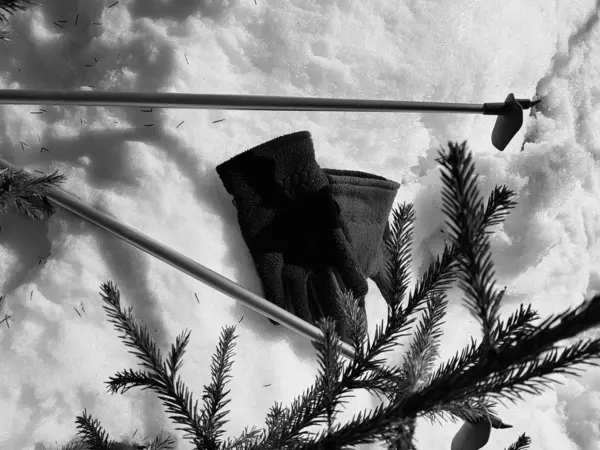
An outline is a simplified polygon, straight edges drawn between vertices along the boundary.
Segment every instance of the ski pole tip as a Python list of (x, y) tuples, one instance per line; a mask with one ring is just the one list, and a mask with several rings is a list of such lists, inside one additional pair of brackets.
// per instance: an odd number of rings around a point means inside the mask
[(530, 107), (532, 107), (536, 105), (541, 102), (541, 99), (536, 99), (531, 101)]

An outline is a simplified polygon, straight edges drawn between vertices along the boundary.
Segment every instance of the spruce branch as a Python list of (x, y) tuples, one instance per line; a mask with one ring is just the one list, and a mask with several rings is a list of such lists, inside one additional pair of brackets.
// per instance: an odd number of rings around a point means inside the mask
[(492, 338), (499, 348), (506, 346), (511, 346), (518, 342), (535, 331), (536, 327), (531, 323), (540, 318), (538, 313), (529, 305), (525, 308), (523, 304), (520, 304), (519, 309), (512, 314), (504, 323), (499, 320), (496, 325), (492, 334)]
[[(120, 294), (113, 282), (103, 283), (101, 295), (104, 301), (104, 309), (117, 330), (124, 333), (120, 338), (124, 341), (125, 345), (134, 349), (129, 351), (142, 360), (141, 365), (149, 371), (140, 379), (141, 374), (130, 371), (110, 379), (107, 383), (109, 391), (113, 393), (126, 390), (129, 382), (138, 383), (143, 380), (147, 381), (146, 388), (154, 390), (170, 415), (171, 420), (182, 426), (176, 429), (187, 431), (185, 438), (189, 440), (199, 449), (210, 448), (205, 446), (208, 437), (204, 434), (205, 429), (197, 410), (197, 400), (194, 404), (192, 396), (177, 374), (189, 337), (189, 332), (183, 332), (171, 349), (168, 363), (163, 361), (160, 353), (144, 325), (140, 325), (133, 319), (130, 307), (128, 312), (122, 311), (120, 304)], [(218, 380), (212, 380), (217, 385)], [(220, 347), (224, 345), (220, 340)]]
[(38, 6), (40, 5), (30, 0), (0, 0), (0, 23), (9, 24), (6, 14), (12, 15), (19, 10), (26, 10), (27, 7), (34, 5)]
[(62, 446), (59, 450), (89, 450), (93, 448), (94, 447), (90, 447), (81, 440), (79, 439), (75, 439), (75, 440)]
[[(429, 293), (433, 295), (442, 294), (449, 289), (457, 278), (456, 269), (461, 255), (459, 247), (453, 243), (445, 245), (443, 253), (432, 262), (420, 280), (417, 281), (414, 292), (410, 294), (408, 302), (410, 311), (416, 310), (420, 304), (419, 300)], [(488, 199), (482, 221), (476, 234), (491, 233), (486, 229), (503, 221), (509, 210), (517, 204), (512, 199), (515, 194), (504, 186), (500, 187), (496, 186)], [(406, 273), (407, 268), (399, 265), (393, 266), (389, 262), (388, 271), (388, 278), (393, 279), (392, 273)], [(404, 285), (396, 281), (395, 288), (404, 294), (408, 281)], [(392, 240), (388, 236), (387, 247), (394, 247)], [(412, 232), (410, 235), (412, 240)]]
[[(415, 303), (415, 299), (423, 298), (426, 293), (434, 294), (442, 294), (451, 287), (454, 282), (458, 277), (457, 273), (458, 263), (461, 258), (460, 247), (453, 243), (446, 244), (443, 253), (432, 262), (420, 280), (417, 281), (414, 291), (409, 297), (409, 305)], [(511, 201), (515, 194), (504, 186), (500, 187), (496, 186), (488, 198), (483, 218), (479, 226), (477, 233), (478, 236), (485, 233), (492, 233), (487, 229), (499, 223), (504, 220), (509, 210), (515, 206), (517, 202)]]
[(0, 42), (5, 43), (3, 44), (8, 45), (12, 40), (12, 32), (9, 30), (0, 30)]
[(417, 450), (413, 442), (416, 428), (416, 417), (407, 418), (407, 419), (395, 427), (393, 432), (385, 436), (384, 440), (388, 446), (388, 450)]
[(227, 438), (221, 445), (220, 450), (248, 450), (255, 447), (257, 443), (264, 434), (264, 430), (260, 430), (255, 427), (250, 428), (246, 427), (238, 438)]
[[(386, 242), (389, 257), (387, 283), (390, 288), (386, 291), (388, 303), (388, 323), (384, 330), (383, 324), (377, 326), (373, 343), (365, 354), (354, 360), (347, 368), (343, 378), (350, 380), (355, 379), (358, 367), (364, 370), (373, 369), (383, 364), (383, 360), (378, 360), (374, 358), (393, 346), (392, 340), (402, 331), (402, 327), (408, 325), (413, 320), (406, 320), (406, 314), (417, 313), (417, 307), (426, 302), (432, 295), (442, 295), (444, 290), (453, 282), (455, 277), (451, 270), (452, 264), (456, 259), (456, 255), (447, 246), (441, 262), (438, 257), (415, 289), (415, 293), (410, 296), (406, 311), (402, 314), (400, 303), (403, 296), (398, 295), (395, 299), (390, 295), (391, 291), (406, 291), (407, 283), (407, 261), (410, 254), (411, 229), (410, 225), (414, 219), (412, 212), (412, 205), (404, 206), (400, 210), (396, 210), (394, 216), (394, 222), (391, 227)], [(404, 384), (402, 391), (403, 396), (407, 394), (407, 386), (406, 379), (398, 378), (394, 380), (398, 385)], [(494, 202), (490, 200), (490, 212), (496, 211)], [(436, 349), (428, 349), (429, 354), (434, 355)], [(406, 275), (393, 277), (393, 274), (402, 274)], [(405, 369), (402, 374), (407, 374)]]
[(404, 369), (397, 367), (390, 367), (386, 365), (382, 365), (365, 373), (349, 383), (351, 390), (364, 389), (378, 396), (381, 394), (385, 395), (388, 399), (394, 398), (396, 396), (404, 396), (408, 394), (408, 391), (411, 386), (408, 381)]
[(341, 352), (341, 344), (339, 336), (335, 331), (335, 326), (334, 321), (330, 318), (324, 318), (319, 321), (319, 326), (324, 336), (323, 341), (313, 341), (312, 344), (318, 353), (319, 370), (318, 375), (320, 379), (320, 384), (323, 388), (323, 407), (326, 413), (328, 427), (331, 428), (333, 424), (333, 419), (337, 408), (341, 402), (341, 396), (336, 396), (336, 388), (339, 382), (342, 369)]
[[(137, 322), (133, 317), (132, 312), (133, 308), (129, 307), (126, 311), (121, 310), (120, 297), (120, 293), (115, 285), (110, 281), (101, 286), (102, 292), (100, 294), (104, 302), (103, 307), (108, 317), (109, 322), (113, 323), (115, 328), (123, 333), (119, 337), (127, 347), (131, 348), (130, 352), (142, 360), (141, 366), (152, 372), (156, 372), (156, 381), (165, 387), (167, 376), (162, 376), (163, 372), (167, 372), (167, 367), (162, 365), (162, 356), (144, 325)], [(111, 391), (116, 392), (122, 383), (116, 381), (108, 383)]]
[[(403, 371), (406, 375), (407, 386), (403, 391), (398, 390), (392, 400), (405, 397), (418, 388), (420, 384), (426, 382), (425, 377), (431, 372), (434, 359), (438, 356), (439, 346), (439, 339), (442, 335), (441, 328), (447, 305), (446, 294), (434, 295), (428, 303), (427, 309), (415, 331), (414, 336), (408, 351), (404, 356), (403, 365)], [(403, 422), (398, 428), (393, 429), (393, 436), (385, 438), (390, 449), (413, 450), (412, 442), (416, 419), (413, 415), (412, 421)]]
[(75, 441), (77, 442), (72, 442), (65, 445), (61, 447), (61, 450), (88, 450), (88, 447), (81, 441)]
[[(503, 343), (495, 352), (483, 352), (476, 362), (469, 367), (456, 370), (441, 378), (434, 379), (414, 400), (421, 403), (421, 407), (438, 403), (441, 398), (456, 399), (473, 394), (478, 388), (506, 392), (508, 397), (514, 397), (520, 388), (507, 389), (507, 385), (479, 384), (493, 377), (494, 373), (500, 374), (512, 371), (519, 374), (518, 385), (522, 385), (525, 392), (541, 392), (526, 387), (533, 383), (533, 387), (540, 383), (525, 381), (536, 376), (545, 375), (553, 371), (562, 372), (555, 364), (568, 366), (582, 362), (586, 359), (596, 358), (598, 350), (592, 340), (583, 348), (571, 347), (575, 353), (566, 352), (563, 359), (555, 359), (555, 353), (545, 354), (547, 364), (554, 368), (546, 372), (535, 371), (539, 363), (538, 359), (548, 350), (552, 350), (555, 343), (572, 337), (597, 325), (600, 315), (600, 296), (596, 296), (573, 309), (569, 308), (564, 313), (550, 316), (540, 325), (535, 327), (527, 326), (518, 345), (510, 341)], [(523, 367), (534, 370), (533, 372), (522, 373)], [(470, 351), (474, 352), (478, 351), (472, 342)], [(453, 386), (452, 392), (448, 392), (444, 386)], [(594, 365), (595, 363), (585, 362)]]
[(81, 436), (83, 444), (94, 450), (111, 450), (116, 442), (114, 441), (110, 441), (107, 432), (102, 427), (97, 419), (93, 419), (91, 415), (88, 415), (85, 409), (83, 415), (76, 418), (77, 427), (79, 430), (78, 434)]
[(507, 186), (504, 185), (500, 186), (495, 186), (488, 199), (484, 213), (483, 220), (484, 228), (484, 232), (491, 235), (493, 231), (487, 229), (503, 223), (511, 209), (515, 208), (518, 203), (513, 199), (517, 196), (513, 191), (509, 190)]
[(54, 212), (52, 204), (47, 200), (47, 188), (62, 183), (67, 180), (65, 176), (57, 172), (39, 177), (32, 176), (22, 169), (15, 171), (8, 169), (4, 169), (0, 171), (0, 213), (6, 213), (9, 206), (15, 207), (18, 211), (26, 215), (29, 219), (38, 220), (44, 220), (50, 217)]
[[(253, 448), (267, 449), (288, 448), (292, 449), (309, 441), (315, 435), (302, 430), (311, 426), (326, 423), (329, 430), (333, 425), (333, 419), (339, 405), (343, 404), (350, 390), (350, 383), (347, 378), (340, 379), (343, 367), (341, 359), (341, 345), (332, 318), (320, 320), (319, 326), (323, 334), (320, 340), (311, 342), (318, 354), (319, 366), (319, 374), (313, 386), (300, 396), (296, 398), (290, 407), (284, 409), (277, 403), (272, 407), (267, 419), (267, 432), (263, 435), (263, 439)], [(349, 302), (357, 306), (350, 294), (346, 294)], [(340, 301), (344, 296), (337, 297)]]
[(554, 348), (547, 352), (542, 360), (538, 359), (510, 367), (510, 369), (494, 373), (486, 381), (486, 388), (491, 395), (502, 393), (501, 399), (506, 396), (511, 400), (516, 397), (522, 400), (521, 392), (539, 394), (543, 392), (541, 386), (548, 387), (551, 381), (561, 383), (550, 379), (548, 375), (561, 373), (575, 375), (579, 375), (576, 371), (581, 371), (583, 368), (571, 366), (582, 364), (600, 366), (598, 362), (590, 361), (591, 358), (600, 358), (600, 339), (575, 342), (571, 347), (565, 349), (559, 353), (559, 348)]
[(531, 443), (531, 439), (523, 433), (524, 434), (520, 435), (516, 442), (512, 444), (508, 448), (507, 450), (528, 450)]
[[(600, 295), (593, 296), (593, 298), (586, 300), (576, 307), (566, 309), (563, 313), (553, 314), (548, 317), (540, 324), (536, 326), (527, 326), (521, 333), (519, 337), (522, 340), (518, 343), (518, 350), (515, 343), (509, 341), (504, 343), (500, 348), (505, 349), (509, 349), (511, 357), (517, 362), (526, 360), (527, 354), (524, 353), (526, 351), (533, 355), (537, 355), (552, 347), (555, 342), (569, 339), (582, 332), (598, 326), (598, 314), (600, 314)], [(519, 349), (523, 349), (523, 354), (519, 353)]]
[[(453, 224), (454, 240), (432, 264), (407, 297), (413, 217), (411, 203), (395, 210), (386, 234), (387, 278), (383, 291), (388, 305), (388, 321), (377, 325), (372, 343), (361, 327), (358, 303), (349, 292), (337, 297), (349, 319), (351, 340), (358, 356), (344, 366), (340, 358), (339, 341), (330, 319), (319, 322), (323, 335), (314, 345), (319, 359), (319, 373), (314, 383), (287, 407), (277, 403), (268, 411), (265, 430), (247, 429), (237, 438), (218, 443), (224, 419), (226, 374), (231, 368), (233, 329), (223, 333), (211, 369), (213, 381), (204, 405), (204, 425), (180, 379), (176, 378), (189, 337), (185, 334), (178, 338), (164, 364), (151, 340), (118, 305), (118, 291), (112, 292), (113, 316), (143, 361), (148, 372), (126, 371), (116, 376), (113, 387), (124, 390), (135, 385), (154, 389), (176, 415), (173, 421), (186, 424), (196, 448), (241, 449), (344, 449), (359, 444), (384, 440), (394, 449), (412, 449), (416, 418), (476, 421), (494, 414), (495, 403), (491, 400), (514, 397), (522, 392), (542, 392), (538, 389), (552, 373), (569, 373), (572, 366), (600, 356), (600, 340), (581, 342), (559, 353), (556, 344), (600, 323), (600, 302), (591, 302), (533, 327), (538, 313), (523, 305), (504, 322), (492, 310), (501, 302), (503, 292), (494, 292), (492, 264), (489, 258), (488, 227), (501, 223), (514, 205), (511, 192), (504, 187), (493, 190), (485, 207), (479, 198), (471, 155), (464, 155), (465, 144), (451, 144), (449, 157), (442, 156), (450, 175), (446, 177), (445, 213)], [(471, 305), (471, 312), (481, 320), (484, 338), (480, 344), (474, 341), (432, 374), (433, 362), (438, 357), (440, 331), (447, 305), (445, 292), (457, 278)], [(333, 423), (339, 405), (355, 388), (386, 395), (391, 402), (360, 413), (344, 425)], [(400, 367), (388, 366), (380, 355), (398, 345), (394, 341), (414, 320), (421, 307), (423, 312), (404, 362)], [(314, 425), (326, 425), (319, 433), (310, 433), (305, 429)], [(515, 449), (525, 448), (522, 440), (514, 445)], [(400, 305), (408, 296), (406, 308)]]
[(346, 380), (357, 379), (359, 373), (377, 369), (384, 363), (382, 359), (378, 359), (382, 354), (390, 350), (397, 345), (396, 340), (401, 337), (406, 336), (405, 332), (407, 327), (416, 319), (408, 316), (411, 311), (403, 311), (401, 303), (410, 280), (410, 269), (412, 234), (412, 225), (414, 221), (413, 204), (404, 204), (392, 211), (393, 220), (389, 228), (389, 233), (384, 236), (385, 250), (387, 258), (386, 266), (385, 281), (382, 294), (388, 303), (388, 309), (387, 326), (382, 322), (376, 326), (373, 342), (366, 337), (367, 349), (363, 349), (347, 367), (344, 376)]
[(300, 449), (305, 450), (319, 450), (323, 448), (339, 448), (336, 446), (346, 446), (373, 443), (388, 439), (393, 434), (395, 430), (411, 421), (413, 416), (402, 414), (398, 414), (389, 407), (391, 406), (378, 405), (373, 411), (361, 411), (345, 424), (341, 425), (337, 424), (326, 434), (321, 434), (312, 442), (304, 444)]
[(436, 295), (428, 302), (427, 309), (415, 331), (413, 340), (407, 353), (405, 354), (403, 363), (405, 371), (408, 375), (409, 382), (416, 388), (433, 369), (433, 364), (439, 353), (440, 338), (443, 334), (441, 328), (448, 304), (445, 293), (442, 295)]
[[(449, 143), (450, 152), (447, 156), (440, 149), (438, 161), (441, 165), (442, 171), (441, 175), (444, 185), (442, 189), (443, 211), (448, 218), (447, 223), (450, 230), (450, 238), (458, 248), (462, 257), (459, 261), (459, 284), (466, 294), (466, 303), (469, 310), (481, 323), (484, 336), (483, 341), (486, 346), (492, 346), (491, 336), (494, 323), (497, 320), (501, 297), (494, 291), (495, 282), (488, 235), (479, 232), (484, 220), (484, 207), (477, 185), (478, 175), (474, 175), (475, 168), (472, 155), (466, 151), (466, 140), (460, 145)], [(496, 221), (509, 206), (504, 204), (505, 209), (500, 209), (497, 215), (489, 218)]]
[(212, 450), (219, 448), (218, 444), (220, 437), (224, 432), (223, 427), (227, 421), (223, 418), (230, 412), (222, 410), (231, 400), (225, 398), (230, 391), (224, 391), (225, 386), (229, 378), (232, 365), (233, 349), (235, 345), (235, 326), (230, 326), (223, 329), (216, 352), (212, 357), (211, 372), (212, 380), (210, 384), (204, 387), (204, 407), (201, 414), (201, 420), (203, 432), (204, 448)]
[(485, 416), (495, 415), (495, 402), (491, 401), (487, 395), (480, 398), (474, 397), (470, 398), (463, 402), (449, 402), (443, 405), (439, 405), (432, 408), (422, 416), (433, 424), (434, 420), (441, 424), (439, 419), (442, 418), (447, 421), (451, 421), (454, 423), (458, 419), (468, 422), (475, 422)]
[[(367, 344), (368, 350), (358, 352), (354, 360), (345, 367), (341, 379), (333, 390), (329, 387), (329, 395), (341, 400), (349, 391), (359, 385), (364, 388), (366, 378), (360, 378), (369, 371), (376, 371), (383, 366), (383, 360), (376, 358), (394, 346), (394, 341), (413, 320), (408, 320), (401, 314), (402, 309), (399, 301), (391, 301), (388, 310), (388, 321), (385, 327), (382, 323), (376, 326), (373, 343), (366, 342), (366, 332), (361, 335), (362, 343), (355, 342), (354, 347), (361, 349)], [(295, 400), (291, 407), (283, 410), (279, 427), (269, 427), (261, 444), (266, 448), (282, 448), (286, 445), (303, 444), (308, 436), (300, 430), (323, 422), (323, 414), (327, 415), (324, 396), (319, 396), (319, 389), (323, 390), (323, 380), (321, 377), (310, 390)], [(407, 263), (410, 258), (411, 225), (414, 220), (411, 203), (401, 207), (394, 215), (395, 219), (391, 225), (386, 247), (391, 261), (388, 265), (388, 293), (396, 293), (396, 298), (401, 299), (401, 296), (397, 294), (397, 290), (407, 286), (410, 274)], [(398, 372), (393, 377), (387, 378), (387, 384), (378, 390), (391, 395), (390, 385), (403, 386), (404, 373)], [(355, 303), (350, 292), (337, 299), (342, 304), (343, 310), (347, 311), (347, 305)], [(321, 346), (314, 347), (319, 351), (323, 361), (327, 358), (324, 353), (329, 345), (324, 340)], [(387, 375), (384, 369), (374, 373), (379, 377)], [(395, 278), (391, 276), (403, 271), (404, 275)], [(358, 334), (354, 333), (355, 340), (359, 338)]]
[[(360, 443), (372, 442), (374, 436), (385, 438), (392, 431), (412, 417), (446, 409), (461, 414), (457, 406), (470, 400), (483, 398), (486, 394), (490, 396), (495, 394), (493, 385), (480, 383), (473, 376), (479, 374), (474, 369), (479, 368), (483, 378), (489, 374), (491, 355), (498, 356), (497, 360), (506, 361), (506, 355), (511, 349), (498, 349), (493, 353), (490, 344), (494, 331), (497, 338), (503, 337), (505, 343), (511, 341), (514, 336), (526, 337), (533, 333), (531, 323), (535, 314), (529, 309), (524, 311), (522, 307), (512, 322), (504, 326), (493, 314), (481, 317), (486, 323), (488, 332), (483, 344), (478, 347), (473, 339), (471, 346), (463, 350), (462, 364), (465, 370), (458, 370), (457, 378), (465, 384), (465, 390), (457, 394), (462, 388), (446, 379), (436, 398), (427, 399), (427, 394), (433, 386), (427, 386), (404, 399), (398, 399), (386, 407), (379, 407), (369, 414), (360, 414), (350, 422), (342, 426), (337, 426), (326, 435), (310, 444), (305, 448), (317, 448), (328, 445), (352, 445)], [(477, 254), (485, 254), (489, 249), (485, 244), (485, 233), (479, 232), (486, 227), (484, 210), (481, 202), (477, 203), (477, 189), (471, 177), (473, 169), (466, 162), (462, 168), (452, 171), (453, 181), (447, 176), (446, 183), (455, 187), (460, 201), (455, 202), (444, 212), (452, 218), (452, 208), (456, 209), (455, 221), (462, 221), (462, 229), (455, 228), (455, 236), (459, 236), (461, 232), (473, 241), (473, 234), (479, 233), (479, 242), (471, 243), (472, 249), (465, 251), (466, 244), (457, 239), (455, 243), (464, 258), (458, 261), (462, 268), (464, 281), (461, 287), (467, 291), (471, 285), (471, 297), (490, 295), (488, 287), (491, 280), (489, 274), (491, 263), (486, 267), (486, 263), (476, 259)], [(555, 371), (559, 366), (583, 361), (594, 356), (594, 344), (576, 350), (560, 361), (551, 361), (545, 369), (549, 372)], [(525, 379), (531, 379), (542, 374), (540, 370), (531, 370), (519, 379), (515, 378), (507, 380), (507, 386), (502, 386), (504, 393), (509, 394), (507, 387), (519, 384), (524, 385)], [(492, 410), (483, 401), (479, 412), (469, 411), (472, 418)], [(451, 146), (451, 156), (447, 159), (452, 162), (452, 152), (454, 152), (454, 166), (458, 166), (457, 146)], [(486, 302), (476, 299), (480, 303), (486, 303), (479, 311), (494, 308), (491, 301)], [(484, 289), (476, 290), (472, 285), (478, 283), (484, 285)], [(589, 317), (600, 317), (598, 313), (594, 315), (588, 308)], [(470, 252), (474, 263), (468, 265)], [(472, 274), (480, 272), (479, 279)], [(489, 204), (493, 204), (497, 199), (492, 198)], [(440, 384), (434, 379), (432, 385)], [(362, 436), (366, 434), (370, 436), (366, 439)], [(496, 301), (502, 297), (497, 294)], [(585, 327), (578, 326), (578, 331)], [(471, 179), (470, 184), (464, 180)], [(465, 214), (463, 208), (469, 209)]]
[(114, 377), (110, 377), (110, 381), (107, 390), (111, 393), (119, 393), (123, 394), (133, 387), (142, 387), (142, 390), (151, 389), (164, 389), (166, 384), (155, 375), (139, 371), (134, 371), (130, 369), (125, 369), (121, 372), (117, 372)]
[[(459, 372), (466, 370), (482, 359), (485, 354), (485, 349), (483, 345), (476, 345), (476, 342), (471, 337), (471, 344), (463, 349), (461, 356), (456, 355), (451, 359), (446, 362), (442, 362), (436, 371), (430, 376), (427, 384), (430, 386), (435, 383), (441, 386), (447, 383), (453, 383)], [(510, 346), (512, 342), (520, 342), (525, 335), (534, 328), (531, 322), (539, 317), (536, 311), (532, 310), (530, 304), (525, 310), (521, 303), (519, 310), (513, 313), (507, 320), (505, 324), (500, 320), (495, 328), (493, 336), (495, 341), (499, 347), (506, 345)]]
[[(164, 438), (162, 430), (157, 437), (152, 441), (143, 444), (131, 442), (113, 442), (110, 450), (131, 450), (135, 449), (144, 450), (173, 450), (176, 442), (169, 434)], [(102, 443), (98, 444), (88, 440), (79, 438), (68, 444), (61, 447), (61, 450), (93, 450), (105, 448)], [(101, 427), (96, 420), (95, 425), (96, 428)], [(78, 416), (78, 420), (83, 420), (83, 417)]]
[(261, 449), (293, 448), (307, 441), (307, 435), (301, 431), (311, 426), (320, 425), (326, 422), (326, 415), (323, 406), (321, 378), (317, 378), (314, 384), (310, 387), (302, 394), (295, 399), (289, 407), (281, 408), (277, 403), (272, 407), (268, 416), (272, 419), (266, 422), (268, 427), (261, 440), (254, 448)]
[[(452, 392), (434, 389), (430, 386), (415, 394), (401, 406), (408, 412), (415, 411), (426, 411), (434, 405), (446, 404), (448, 401), (461, 400), (479, 395), (483, 392), (500, 400), (505, 397), (514, 401), (514, 397), (522, 399), (519, 393), (524, 392), (538, 394), (542, 392), (541, 386), (549, 385), (547, 378), (552, 373), (563, 373), (578, 374), (565, 368), (577, 364), (584, 364), (599, 365), (588, 360), (600, 357), (600, 340), (581, 341), (564, 351), (560, 354), (554, 349), (544, 355), (542, 360), (538, 360), (539, 353), (534, 351), (523, 363), (510, 364), (510, 361), (523, 361), (528, 347), (527, 340), (524, 347), (506, 348), (499, 352), (497, 359), (489, 358), (483, 358), (469, 370), (460, 373), (452, 387)], [(562, 340), (557, 336), (556, 341)]]
[(409, 294), (407, 310), (411, 313), (415, 313), (419, 311), (421, 307), (424, 307), (429, 295), (434, 296), (444, 294), (452, 285), (457, 278), (454, 268), (457, 261), (457, 254), (453, 253), (451, 247), (446, 246), (442, 255), (435, 258), (419, 281), (417, 280), (414, 291)]
[(401, 303), (409, 286), (411, 269), (410, 268), (412, 260), (411, 249), (415, 216), (414, 207), (412, 203), (405, 203), (396, 208), (392, 208), (392, 223), (387, 226), (384, 233), (384, 250), (386, 253), (386, 265), (384, 275), (385, 285), (382, 290), (382, 295), (389, 305), (393, 307)]
[(354, 299), (351, 291), (346, 291), (344, 292), (340, 292), (337, 301), (341, 306), (344, 316), (347, 320), (348, 328), (348, 338), (355, 352), (355, 358), (363, 358), (364, 356), (365, 343), (367, 342), (368, 332), (367, 325), (366, 314), (363, 308), (359, 307), (359, 303), (360, 299)]
[[(408, 271), (407, 264), (410, 260), (410, 243), (412, 239), (412, 224), (414, 220), (414, 213), (411, 205), (404, 204), (398, 209), (393, 211), (393, 221), (390, 233), (385, 237), (388, 254), (387, 278), (390, 288), (383, 297), (390, 298), (390, 291), (401, 292), (394, 304), (401, 302), (408, 285)], [(417, 281), (414, 292), (409, 295), (408, 305), (406, 313), (416, 312), (421, 304), (421, 300), (429, 296), (442, 295), (452, 284), (456, 278), (454, 269), (460, 255), (457, 245), (446, 245), (442, 257), (436, 257), (421, 279)], [(488, 199), (483, 220), (477, 233), (484, 233), (487, 227), (498, 223), (505, 218), (506, 213), (515, 203), (510, 201), (514, 194), (504, 187), (500, 188), (496, 187)], [(375, 343), (383, 335), (383, 325), (376, 330)], [(469, 360), (482, 352), (474, 353)]]
[(163, 438), (163, 434), (161, 431), (158, 436), (148, 445), (146, 446), (147, 450), (173, 450), (176, 443), (173, 437), (169, 435)]
[[(321, 369), (321, 375), (309, 390), (295, 400), (290, 408), (281, 409), (277, 407), (271, 408), (271, 413), (279, 412), (278, 417), (279, 421), (278, 426), (273, 426), (273, 421), (269, 421), (268, 430), (260, 444), (255, 448), (294, 448), (316, 441), (318, 434), (310, 434), (301, 430), (310, 426), (320, 424), (326, 421), (329, 429), (331, 429), (332, 422), (328, 419), (326, 394), (335, 401), (339, 403), (356, 384), (360, 377), (370, 369), (378, 369), (384, 363), (373, 360), (378, 353), (372, 350), (376, 344), (375, 341), (363, 358), (357, 358), (345, 367), (341, 379), (334, 384), (332, 379), (330, 384), (325, 388), (325, 370)], [(326, 355), (334, 351), (333, 346), (334, 342), (329, 335), (328, 326), (327, 322), (321, 322), (323, 334), (322, 341), (313, 344), (319, 355), (322, 366), (330, 365), (329, 373), (338, 374), (340, 366), (335, 367), (335, 359)], [(385, 343), (384, 334), (391, 335), (392, 327), (388, 321), (387, 333), (383, 333), (383, 324), (378, 328), (381, 339), (374, 339), (380, 343)], [(397, 320), (399, 314), (392, 314), (392, 324), (395, 320), (401, 327), (403, 321)], [(395, 378), (390, 380), (398, 384), (401, 378), (400, 373), (396, 372)], [(385, 374), (384, 370), (380, 371), (379, 375)], [(323, 393), (328, 390), (328, 394)]]

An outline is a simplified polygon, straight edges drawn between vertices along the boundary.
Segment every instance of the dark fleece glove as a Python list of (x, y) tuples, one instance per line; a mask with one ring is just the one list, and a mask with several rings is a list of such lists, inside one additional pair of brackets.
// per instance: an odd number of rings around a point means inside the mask
[[(333, 197), (340, 208), (340, 221), (343, 231), (355, 250), (357, 257), (358, 264), (365, 277), (373, 279), (382, 293), (386, 292), (386, 264), (388, 256), (384, 241), (384, 236), (389, 233), (388, 219), (400, 184), (377, 175), (356, 171), (329, 169), (323, 169), (332, 187)], [(364, 297), (359, 299), (359, 307), (365, 312)], [(346, 332), (343, 328), (341, 334), (345, 337)]]
[[(339, 290), (350, 289), (356, 297), (363, 297), (368, 289), (366, 280), (357, 264), (357, 257), (340, 226), (339, 207), (332, 198), (332, 190), (327, 177), (316, 163), (314, 149), (310, 133), (303, 131), (279, 137), (237, 155), (216, 168), (226, 190), (233, 196), (242, 235), (256, 264), (266, 299), (312, 324), (324, 315), (342, 318), (341, 309), (335, 300)], [(320, 310), (313, 309), (318, 303)]]

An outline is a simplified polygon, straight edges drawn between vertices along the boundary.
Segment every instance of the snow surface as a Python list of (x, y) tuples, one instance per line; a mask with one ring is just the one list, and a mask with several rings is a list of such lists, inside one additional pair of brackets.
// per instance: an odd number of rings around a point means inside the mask
[[(435, 161), (438, 149), (450, 140), (467, 141), (474, 154), (482, 192), (486, 197), (495, 185), (506, 184), (518, 194), (518, 206), (491, 240), (499, 286), (508, 286), (501, 312), (505, 318), (522, 303), (532, 303), (543, 317), (579, 303), (600, 290), (600, 176), (597, 160), (600, 155), (600, 59), (599, 4), (592, 0), (378, 1), (154, 0), (102, 0), (50, 0), (11, 19), (15, 35), (0, 59), (1, 88), (80, 90), (91, 84), (96, 91), (255, 94), (480, 103), (502, 101), (512, 91), (517, 98), (531, 98), (536, 91), (543, 99), (536, 117), (525, 114), (525, 126), (502, 153), (489, 142), (495, 116), (462, 114), (283, 112), (118, 108), (40, 105), (47, 112), (32, 115), (39, 107), (3, 105), (0, 112), (1, 157), (27, 169), (66, 174), (65, 190), (260, 295), (262, 287), (240, 233), (233, 204), (216, 175), (214, 166), (253, 146), (291, 131), (311, 130), (321, 166), (369, 171), (404, 183), (395, 202), (414, 201), (417, 214), (414, 259), (416, 276), (443, 246), (439, 169)], [(133, 389), (123, 395), (108, 395), (104, 383), (119, 370), (137, 367), (137, 359), (127, 351), (102, 308), (99, 285), (112, 279), (119, 287), (123, 301), (147, 325), (163, 354), (185, 328), (193, 330), (181, 376), (198, 399), (209, 380), (209, 363), (223, 326), (238, 324), (227, 436), (238, 435), (246, 425), (262, 427), (269, 408), (276, 400), (288, 404), (311, 383), (318, 367), (308, 339), (270, 324), (266, 318), (62, 209), (47, 221), (31, 221), (15, 214), (3, 215), (0, 237), (0, 314), (12, 316), (0, 334), (0, 449), (52, 449), (76, 436), (75, 417), (87, 409), (114, 438), (153, 437), (162, 429), (173, 433), (181, 450), (192, 448), (169, 421), (154, 393)], [(600, 450), (600, 371), (583, 365), (582, 377), (554, 377), (566, 383), (498, 411), (514, 428), (493, 432), (487, 449), (507, 448), (524, 431), (532, 438), (532, 449)], [(461, 301), (460, 291), (451, 292), (441, 357), (448, 359), (481, 332)], [(419, 449), (446, 449), (461, 423), (432, 424), (419, 419), (416, 436)], [(371, 281), (367, 309), (371, 331), (385, 315), (385, 303)], [(378, 400), (359, 391), (340, 420), (378, 404)], [(403, 350), (399, 348), (389, 359), (400, 363)]]

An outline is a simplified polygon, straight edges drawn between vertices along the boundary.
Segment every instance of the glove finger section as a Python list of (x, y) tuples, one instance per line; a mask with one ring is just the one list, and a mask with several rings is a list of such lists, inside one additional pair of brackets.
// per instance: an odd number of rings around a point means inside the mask
[(314, 277), (310, 276), (307, 281), (307, 290), (309, 302), (309, 306), (312, 314), (315, 326), (318, 326), (317, 322), (323, 318), (327, 315), (319, 302), (319, 295), (315, 286), (314, 281)]
[(312, 324), (314, 321), (309, 305), (307, 284), (309, 275), (308, 271), (304, 268), (296, 265), (286, 264), (283, 270), (283, 283), (285, 291), (286, 301), (289, 301), (293, 305), (296, 316)]
[(358, 265), (358, 259), (356, 253), (346, 238), (342, 230), (338, 229), (333, 232), (332, 236), (335, 267), (343, 280), (345, 288), (352, 290), (353, 294), (355, 298), (362, 297), (366, 295), (368, 291), (368, 284), (364, 274)]
[(265, 298), (270, 302), (280, 307), (285, 309), (285, 302), (282, 276), (284, 264), (281, 254), (275, 253), (264, 253), (262, 254), (257, 254), (253, 256), (261, 282)]
[(343, 312), (342, 307), (337, 301), (338, 295), (345, 289), (344, 284), (340, 285), (337, 280), (342, 278), (334, 269), (328, 268), (324, 268), (315, 272), (314, 279), (315, 290), (319, 293), (319, 297), (317, 300), (323, 309), (325, 315), (331, 317), (335, 322), (335, 330), (343, 341), (348, 342), (346, 321)]

